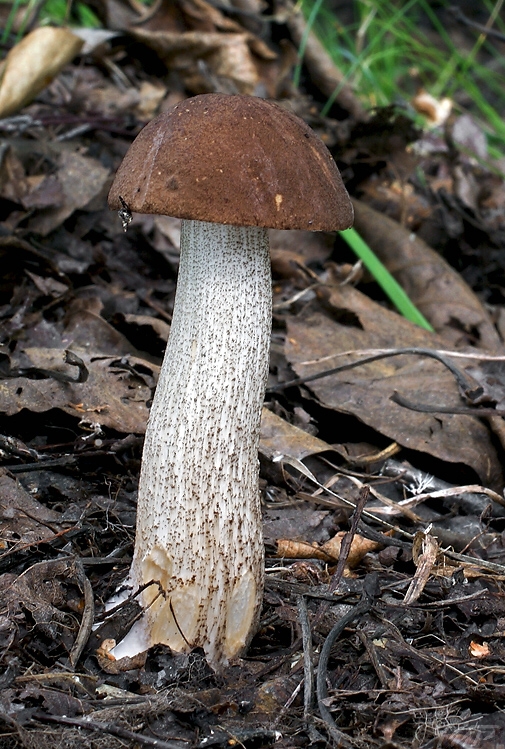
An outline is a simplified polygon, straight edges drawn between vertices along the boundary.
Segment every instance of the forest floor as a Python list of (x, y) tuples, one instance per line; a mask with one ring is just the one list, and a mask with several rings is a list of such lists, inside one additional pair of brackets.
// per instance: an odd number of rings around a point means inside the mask
[[(0, 98), (0, 326), (0, 749), (159, 747), (306, 747), (499, 749), (505, 747), (505, 472), (505, 193), (502, 162), (489, 156), (483, 131), (471, 114), (457, 107), (441, 128), (418, 128), (409, 102), (371, 112), (345, 84), (326, 118), (319, 111), (339, 82), (339, 73), (310, 36), (299, 90), (291, 82), (304, 22), (287, 3), (277, 5), (274, 19), (258, 12), (253, 0), (240, 12), (200, 0), (160, 1), (144, 12), (126, 2), (107, 0), (95, 6), (104, 28), (83, 30), (76, 57), (26, 105), (14, 111)], [(105, 200), (116, 169), (135, 135), (150, 118), (192, 94), (214, 92), (255, 94), (274, 99), (306, 120), (332, 151), (355, 206), (355, 228), (400, 283), (435, 331), (427, 331), (398, 315), (339, 235), (295, 231), (271, 231), (274, 306), (270, 373), (263, 417), (260, 449), (267, 583), (259, 629), (244, 657), (218, 675), (209, 668), (201, 651), (177, 655), (159, 646), (134, 663), (115, 660), (108, 650), (130, 626), (131, 610), (103, 622), (104, 604), (127, 574), (133, 550), (137, 485), (145, 426), (170, 325), (177, 278), (180, 220), (136, 214), (126, 233)], [(23, 78), (18, 58), (10, 58), (12, 80)], [(63, 40), (58, 36), (46, 57), (55, 58)]]

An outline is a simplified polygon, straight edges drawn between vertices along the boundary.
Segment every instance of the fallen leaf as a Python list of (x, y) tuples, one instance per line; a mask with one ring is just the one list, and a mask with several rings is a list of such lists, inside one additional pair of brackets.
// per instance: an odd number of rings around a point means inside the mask
[(134, 38), (153, 48), (169, 69), (178, 73), (187, 89), (196, 93), (204, 92), (209, 89), (209, 78), (228, 79), (240, 94), (252, 94), (258, 82), (258, 73), (253, 61), (249, 43), (249, 35), (245, 33), (224, 34), (219, 32), (188, 31), (183, 33), (159, 31), (149, 31), (142, 29), (131, 29)]
[[(106, 356), (100, 353), (79, 351), (78, 355), (83, 361), (89, 374), (86, 382), (60, 382), (52, 378), (34, 379), (19, 377), (0, 381), (0, 412), (11, 416), (25, 408), (38, 414), (56, 407), (78, 418), (82, 425), (97, 425), (110, 427), (121, 433), (144, 433), (149, 413), (147, 403), (151, 397), (151, 389), (146, 383), (146, 377), (151, 378), (157, 368), (143, 360), (131, 357)], [(33, 366), (46, 370), (69, 371), (68, 365), (63, 364), (62, 351), (58, 349), (33, 349), (26, 349), (24, 353)]]
[(111, 173), (98, 160), (63, 147), (58, 157), (57, 181), (61, 188), (61, 201), (55, 206), (40, 211), (30, 219), (30, 230), (45, 236), (56, 228), (77, 209), (83, 209), (106, 188)]
[(462, 278), (443, 258), (413, 233), (383, 214), (379, 213), (360, 201), (353, 200), (355, 215), (355, 228), (389, 270), (437, 332), (454, 345), (473, 344), (489, 350), (502, 349), (502, 342), (481, 302)]
[(0, 467), (0, 536), (5, 543), (11, 546), (26, 545), (37, 542), (43, 539), (49, 541), (65, 526), (60, 525), (61, 515), (41, 504), (24, 489), (21, 484), (9, 476), (4, 469)]
[[(379, 543), (368, 539), (358, 534), (354, 534), (352, 540), (351, 546), (346, 561), (346, 566), (352, 569), (359, 565), (367, 553), (380, 550), (383, 546)], [(344, 538), (347, 534), (346, 530), (339, 532), (328, 541), (321, 546), (321, 550), (325, 552), (332, 560), (337, 561), (340, 557), (341, 545)]]
[(45, 26), (35, 29), (10, 50), (5, 59), (0, 65), (0, 119), (12, 115), (35, 98), (52, 80), (79, 52), (83, 45), (83, 41), (68, 29)]
[[(307, 383), (310, 389), (325, 406), (343, 413), (352, 414), (382, 434), (407, 448), (428, 453), (441, 460), (468, 465), (478, 474), (483, 484), (500, 490), (503, 485), (502, 467), (489, 431), (479, 418), (461, 415), (420, 413), (401, 407), (390, 400), (395, 391), (414, 403), (461, 405), (458, 389), (451, 374), (437, 361), (417, 356), (400, 356), (378, 361)], [(387, 349), (414, 346), (425, 348), (447, 348), (446, 341), (425, 331), (390, 311), (381, 307), (350, 286), (327, 290), (324, 302), (331, 314), (342, 322), (318, 312), (307, 311), (294, 318), (287, 318), (286, 357), (299, 377), (310, 375), (350, 361), (349, 357), (338, 357), (339, 352), (373, 348)]]
[(461, 148), (470, 155), (474, 155), (478, 158), (484, 160), (488, 155), (487, 140), (485, 132), (469, 114), (463, 114), (456, 118), (451, 129), (451, 135), (455, 145)]
[(277, 455), (286, 455), (301, 460), (311, 455), (329, 451), (334, 451), (332, 446), (299, 428), (292, 425), (266, 408), (263, 408), (261, 420), (260, 439), (260, 452), (270, 460)]
[(488, 642), (480, 643), (472, 640), (469, 646), (469, 651), (470, 655), (476, 658), (483, 658), (489, 656), (491, 653)]
[[(322, 545), (289, 539), (277, 539), (277, 547), (275, 556), (279, 558), (292, 559), (318, 559), (330, 563), (338, 562), (340, 555), (341, 543), (347, 531), (342, 531)], [(367, 553), (383, 548), (380, 544), (356, 534), (353, 537), (351, 547), (346, 562), (346, 567), (352, 569), (359, 565)]]

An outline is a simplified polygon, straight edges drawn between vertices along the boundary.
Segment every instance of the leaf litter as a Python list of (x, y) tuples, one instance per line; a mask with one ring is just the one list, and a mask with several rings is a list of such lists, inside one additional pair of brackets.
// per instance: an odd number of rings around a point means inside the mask
[[(276, 9), (275, 25), (255, 0), (218, 7), (203, 0), (160, 1), (148, 9), (116, 0), (96, 6), (104, 30), (33, 29), (18, 45), (11, 37), (0, 75), (0, 133), (0, 425), (0, 739), (2, 747), (230, 746), (495, 747), (503, 746), (505, 599), (503, 374), (505, 358), (503, 178), (486, 150), (485, 135), (470, 115), (462, 115), (444, 129), (418, 132), (404, 113), (391, 109), (367, 113), (350, 87), (343, 85), (328, 118), (318, 113), (342, 78), (311, 33), (299, 90), (291, 83), (296, 48), (306, 29), (303, 18), (288, 3)], [(142, 438), (170, 324), (178, 266), (179, 222), (163, 217), (135, 216), (127, 234), (104, 204), (110, 181), (131, 140), (150, 117), (187, 96), (208, 91), (243, 92), (277, 98), (307, 120), (331, 148), (355, 200), (357, 228), (438, 332), (431, 335), (398, 316), (338, 238), (301, 232), (271, 232), (274, 312), (269, 388), (263, 414), (260, 451), (267, 579), (261, 626), (246, 656), (217, 676), (198, 651), (182, 656), (159, 646), (137, 661), (114, 661), (109, 650), (139, 615), (135, 598), (104, 619), (104, 603), (123, 581), (131, 561)], [(39, 61), (40, 76), (24, 77), (41, 32), (60, 49)], [(13, 94), (11, 80), (27, 83)]]

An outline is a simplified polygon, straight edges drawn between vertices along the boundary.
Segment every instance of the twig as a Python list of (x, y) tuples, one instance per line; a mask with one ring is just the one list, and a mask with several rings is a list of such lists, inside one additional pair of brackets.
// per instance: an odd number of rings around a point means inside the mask
[(131, 731), (109, 722), (104, 722), (92, 721), (87, 719), (71, 718), (63, 716), (52, 715), (41, 713), (37, 713), (32, 716), (36, 721), (61, 724), (71, 726), (101, 733), (106, 733), (119, 738), (127, 739), (140, 745), (156, 747), (156, 749), (181, 749), (189, 744), (186, 740), (174, 741), (165, 741), (161, 739), (147, 736)]
[(69, 662), (74, 669), (78, 661), (91, 634), (94, 621), (94, 614), (95, 612), (93, 590), (91, 584), (86, 575), (81, 561), (75, 557), (74, 563), (77, 574), (78, 581), (82, 589), (84, 597), (84, 608), (79, 628), (78, 634), (71, 649), (69, 656)]
[(415, 495), (405, 500), (402, 500), (397, 504), (402, 507), (413, 507), (430, 499), (447, 498), (445, 497), (457, 496), (461, 494), (481, 494), (487, 497), (501, 506), (505, 506), (505, 501), (504, 497), (489, 488), (475, 484), (470, 485), (465, 485), (458, 487), (449, 487), (438, 490)]
[(328, 663), (333, 645), (345, 628), (354, 620), (370, 610), (377, 592), (378, 582), (377, 573), (371, 573), (365, 577), (361, 600), (352, 610), (342, 617), (329, 633), (322, 648), (319, 660), (316, 683), (317, 691), (317, 698), (319, 711), (337, 747), (343, 747), (348, 748), (352, 746), (348, 739), (337, 727), (329, 710), (324, 701), (329, 696), (326, 682)]
[(377, 648), (370, 640), (364, 631), (358, 630), (357, 634), (367, 652), (369, 660), (373, 666), (381, 685), (384, 689), (388, 689), (389, 687), (388, 679), (384, 668), (379, 659), (377, 653)]
[(360, 490), (355, 509), (351, 517), (351, 526), (349, 530), (342, 539), (337, 567), (331, 581), (329, 588), (329, 593), (333, 593), (337, 590), (345, 568), (353, 540), (355, 535), (366, 503), (370, 494), (370, 487), (364, 484)]
[(460, 554), (449, 549), (441, 549), (442, 553), (449, 558), (467, 565), (490, 571), (500, 575), (505, 579), (505, 566), (484, 560), (472, 557), (468, 555)]
[(56, 540), (63, 537), (71, 532), (75, 532), (79, 531), (82, 532), (82, 528), (76, 525), (58, 532), (51, 536), (47, 537), (28, 543), (18, 545), (14, 545), (5, 552), (0, 555), (0, 563), (7, 558), (28, 549), (34, 550), (38, 546), (46, 544), (51, 545)]
[[(272, 460), (272, 462), (282, 462), (293, 467), (326, 493), (338, 500), (342, 503), (355, 509), (356, 503), (333, 491), (327, 486), (321, 484), (318, 480), (302, 461), (292, 456), (283, 454), (278, 454)], [(362, 515), (368, 519), (376, 522), (384, 527), (409, 539), (413, 539), (414, 535), (406, 531), (399, 526), (391, 524), (380, 517), (364, 509)], [(371, 493), (375, 496), (379, 493), (374, 493), (374, 489), (370, 488)], [(389, 500), (387, 504), (393, 504)], [(380, 495), (379, 498), (384, 501)]]
[(494, 408), (475, 406), (471, 407), (459, 406), (450, 406), (416, 403), (403, 396), (395, 390), (389, 399), (404, 408), (418, 412), (425, 413), (436, 413), (458, 415), (465, 415), (474, 417), (487, 416), (505, 416), (505, 411), (501, 411)]
[[(352, 355), (357, 356), (369, 356), (391, 352), (397, 349), (373, 348), (366, 348), (364, 349), (350, 349), (314, 359), (298, 362), (299, 365), (304, 365), (320, 364), (326, 361)], [(493, 355), (477, 351), (470, 352), (460, 351), (455, 351), (444, 349), (432, 349), (437, 353), (446, 357), (480, 361), (497, 361), (501, 362), (505, 361), (505, 355)]]
[[(310, 382), (361, 366), (382, 359), (402, 355), (406, 355), (423, 356), (435, 359), (441, 363), (453, 374), (462, 393), (471, 400), (476, 396), (474, 394), (476, 389), (473, 383), (466, 378), (462, 371), (444, 356), (437, 351), (432, 349), (426, 349), (415, 347), (407, 347), (385, 351), (369, 356), (357, 361), (342, 365), (311, 375), (296, 378), (292, 380), (280, 383), (269, 388), (267, 392), (271, 393), (283, 391), (287, 388)], [(483, 390), (478, 387), (478, 395)]]
[(76, 378), (66, 373), (55, 370), (47, 370), (43, 368), (35, 367), (10, 368), (9, 364), (4, 364), (0, 379), (18, 378), (37, 379), (53, 379), (60, 382), (67, 383), (85, 383), (89, 376), (89, 372), (82, 359), (73, 352), (69, 350), (64, 350), (64, 362), (79, 369)]
[[(339, 586), (345, 567), (354, 537), (362, 516), (364, 508), (370, 492), (370, 486), (364, 485), (361, 489), (359, 495), (354, 511), (351, 517), (351, 527), (342, 540), (340, 550), (338, 563), (329, 585), (328, 594), (333, 595)], [(327, 612), (330, 606), (329, 601), (325, 601), (320, 606), (312, 626), (316, 627)]]
[(302, 635), (304, 662), (304, 720), (307, 725), (309, 724), (314, 694), (314, 669), (313, 658), (312, 637), (306, 599), (302, 596), (297, 596), (297, 603), (298, 613)]
[(452, 6), (447, 10), (452, 11), (454, 19), (462, 24), (479, 31), (482, 35), (495, 38), (502, 41), (505, 41), (505, 34), (496, 29), (491, 28), (487, 25), (480, 24), (469, 18), (456, 6)]
[[(307, 467), (298, 459), (288, 455), (281, 454), (273, 458), (274, 462), (282, 461), (293, 467), (312, 481), (316, 486), (346, 505), (356, 508), (356, 504), (352, 501), (338, 494), (322, 484), (317, 479)], [(505, 566), (453, 552), (448, 549), (441, 549), (441, 552), (450, 558), (460, 562), (505, 576)], [(366, 510), (363, 510), (363, 516), (376, 522), (413, 542), (414, 534), (410, 533), (399, 526), (389, 523), (381, 518)], [(464, 486), (453, 490), (454, 495), (458, 492), (467, 492), (475, 487)], [(480, 487), (479, 492), (488, 494), (491, 490)], [(437, 492), (432, 492), (427, 496), (432, 497), (437, 495)], [(446, 494), (448, 490), (443, 490)]]

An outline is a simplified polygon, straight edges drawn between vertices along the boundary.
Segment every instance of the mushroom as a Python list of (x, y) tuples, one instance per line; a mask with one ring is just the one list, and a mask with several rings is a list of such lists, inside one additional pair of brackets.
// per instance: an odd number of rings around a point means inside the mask
[(114, 652), (118, 657), (162, 643), (179, 652), (202, 646), (211, 665), (218, 669), (245, 650), (258, 622), (263, 590), (264, 562), (260, 506), (258, 449), (261, 412), (266, 383), (271, 322), (271, 275), (267, 229), (343, 230), (352, 224), (353, 209), (334, 160), (322, 142), (302, 120), (276, 104), (252, 96), (207, 94), (182, 101), (147, 124), (132, 144), (118, 170), (108, 198), (111, 209), (182, 217), (180, 268), (171, 331), (147, 427), (139, 487), (135, 549), (127, 585), (136, 589), (156, 580), (165, 594), (160, 597), (157, 586), (149, 585), (142, 594), (143, 616)]

